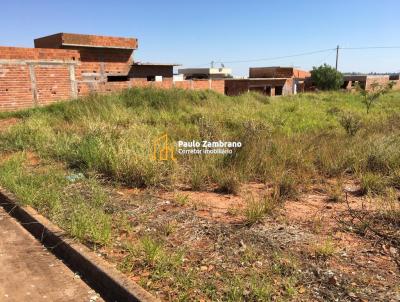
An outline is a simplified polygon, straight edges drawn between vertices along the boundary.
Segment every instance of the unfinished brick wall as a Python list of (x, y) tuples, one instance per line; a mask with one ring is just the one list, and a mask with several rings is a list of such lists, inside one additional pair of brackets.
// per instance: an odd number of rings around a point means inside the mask
[(249, 77), (252, 78), (305, 78), (311, 76), (310, 72), (298, 69), (291, 67), (255, 67), (249, 69)]
[(88, 47), (107, 48), (130, 49), (137, 49), (138, 45), (138, 40), (134, 38), (128, 38), (108, 36), (90, 35), (81, 34), (61, 33), (56, 34), (52, 35), (35, 39), (34, 42), (35, 48), (54, 48), (77, 47)]
[[(356, 88), (358, 84), (361, 88), (369, 90), (370, 89), (372, 84), (376, 83), (380, 85), (386, 85), (390, 82), (390, 78), (389, 75), (347, 75), (345, 76), (344, 77), (344, 83), (342, 86), (343, 89), (352, 90), (356, 89)], [(396, 85), (392, 88), (397, 89)]]
[(292, 77), (293, 73), (293, 68), (289, 68), (269, 67), (256, 67), (254, 68), (250, 68), (249, 71), (249, 77), (252, 78), (288, 78)]
[(129, 72), (129, 77), (134, 78), (147, 78), (147, 76), (161, 76), (164, 78), (172, 78), (173, 76), (173, 65), (151, 65), (137, 64), (133, 64)]
[(80, 53), (80, 64), (76, 73), (82, 76), (82, 80), (95, 81), (106, 81), (108, 76), (127, 76), (130, 70), (133, 61), (131, 57), (134, 50), (137, 49), (138, 43), (137, 39), (133, 38), (127, 38), (104, 36), (61, 33), (40, 38), (34, 40), (35, 48), (71, 49), (76, 50)]
[(225, 94), (232, 96), (239, 95), (251, 91), (259, 92), (259, 93), (271, 96), (280, 95), (289, 95), (293, 93), (293, 79), (289, 78), (285, 79), (267, 78), (251, 78), (247, 79), (225, 79)]
[(128, 75), (132, 61), (131, 56), (133, 51), (129, 50), (107, 49), (91, 49), (78, 48), (81, 58), (80, 70), (83, 75), (92, 73), (96, 73), (100, 76), (117, 75)]
[(366, 78), (366, 87), (365, 87), (367, 90), (371, 88), (371, 84), (376, 83), (380, 85), (387, 85), (389, 82), (389, 75), (384, 75), (374, 76), (368, 75)]
[(71, 50), (55, 50), (6, 47), (0, 47), (0, 111), (6, 111), (27, 108), (37, 105), (44, 105), (55, 101), (61, 99), (76, 97), (75, 67), (79, 59), (79, 52)]
[(33, 106), (34, 104), (32, 96), (30, 75), (29, 70), (29, 66), (20, 64), (0, 64), (0, 111), (6, 111), (18, 109), (27, 108)]
[(249, 91), (249, 80), (247, 79), (227, 79), (225, 82), (225, 94), (230, 96), (234, 96), (239, 95), (245, 93)]
[(179, 81), (165, 80), (158, 82), (152, 81), (148, 81), (145, 79), (133, 79), (129, 81), (119, 82), (108, 82), (98, 83), (93, 87), (88, 87), (88, 83), (80, 83), (78, 87), (81, 89), (82, 93), (79, 95), (85, 95), (90, 92), (98, 92), (103, 93), (116, 91), (129, 88), (139, 87), (143, 88), (150, 87), (161, 89), (171, 89), (173, 88), (191, 90), (204, 90), (211, 89), (219, 93), (224, 93), (225, 85), (225, 80), (191, 80)]

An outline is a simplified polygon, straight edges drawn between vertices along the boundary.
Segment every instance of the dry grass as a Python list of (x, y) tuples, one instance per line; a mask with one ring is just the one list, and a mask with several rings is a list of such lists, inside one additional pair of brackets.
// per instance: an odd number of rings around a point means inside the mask
[[(277, 301), (307, 300), (304, 285), (300, 283), (309, 264), (300, 269), (298, 259), (284, 253), (293, 238), (300, 241), (296, 232), (282, 238), (285, 229), (263, 229), (269, 220), (263, 218), (276, 214), (277, 209), (287, 201), (298, 202), (304, 192), (329, 178), (338, 184), (330, 186), (324, 200), (339, 202), (343, 199), (341, 179), (355, 179), (367, 197), (382, 198), (376, 217), (368, 216), (373, 224), (363, 224), (365, 230), (383, 221), (398, 227), (399, 211), (396, 201), (400, 177), (400, 95), (397, 91), (386, 95), (366, 116), (360, 97), (354, 94), (335, 92), (308, 94), (270, 99), (254, 93), (231, 98), (211, 92), (192, 92), (177, 90), (132, 89), (105, 96), (93, 95), (81, 100), (56, 104), (49, 107), (8, 114), (3, 117), (19, 117), (19, 122), (0, 132), (0, 152), (4, 159), (0, 161), (0, 184), (16, 194), (22, 203), (31, 205), (68, 231), (70, 235), (95, 247), (105, 246), (119, 254), (115, 260), (123, 271), (139, 278), (138, 282), (148, 289), (161, 295), (165, 300), (184, 301), (204, 299), (214, 301)], [(177, 188), (212, 191), (232, 195), (226, 197), (238, 198), (247, 182), (264, 183), (269, 189), (259, 195), (249, 196), (244, 209), (230, 211), (234, 215), (245, 217), (246, 224), (230, 225), (229, 221), (217, 222), (195, 216), (201, 204), (193, 205), (187, 194), (176, 194), (169, 203), (151, 197), (155, 190), (172, 191)], [(154, 161), (151, 157), (153, 140), (166, 132), (172, 140), (220, 140), (241, 141), (244, 146), (231, 155), (201, 156), (177, 156), (177, 161)], [(313, 254), (318, 261), (336, 257), (337, 246), (329, 239), (314, 246)], [(121, 187), (144, 188), (148, 195), (135, 199), (117, 199), (110, 192)], [(26, 157), (28, 151), (36, 154), (40, 163), (32, 167)], [(315, 220), (314, 229), (322, 229), (326, 221)], [(71, 182), (68, 176), (81, 173), (84, 177)], [(340, 300), (343, 292), (341, 288), (332, 294)]]

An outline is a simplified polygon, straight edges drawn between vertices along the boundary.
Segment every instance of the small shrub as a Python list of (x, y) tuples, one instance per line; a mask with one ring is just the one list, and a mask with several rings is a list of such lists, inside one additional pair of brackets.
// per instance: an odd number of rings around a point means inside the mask
[(365, 195), (365, 194), (369, 194), (378, 195), (383, 193), (387, 185), (387, 182), (385, 178), (381, 175), (369, 172), (367, 172), (361, 176), (360, 189), (361, 193)]
[(336, 252), (336, 248), (334, 243), (332, 239), (330, 238), (327, 239), (321, 243), (317, 243), (314, 247), (314, 252), (317, 257), (323, 258), (325, 259), (330, 257)]
[(177, 223), (174, 219), (173, 221), (169, 221), (164, 224), (161, 226), (161, 230), (163, 235), (168, 237), (169, 236), (175, 232), (177, 228)]
[(362, 125), (361, 120), (361, 118), (357, 115), (349, 113), (345, 113), (340, 117), (339, 122), (342, 127), (343, 127), (348, 135), (353, 136), (359, 131)]
[(216, 179), (218, 187), (216, 190), (217, 192), (229, 194), (238, 194), (238, 193), (240, 189), (240, 183), (239, 178), (236, 173), (232, 171), (224, 173), (223, 171), (220, 173), (216, 173), (220, 176)]
[(200, 162), (200, 164), (194, 163), (189, 173), (190, 173), (189, 183), (193, 191), (199, 191), (203, 190), (207, 187), (208, 177), (208, 167), (204, 162)]
[(369, 89), (364, 89), (357, 85), (357, 89), (360, 94), (362, 98), (362, 102), (365, 106), (368, 115), (375, 103), (377, 103), (381, 96), (389, 92), (392, 88), (394, 84), (394, 82), (389, 82), (388, 84), (384, 85), (379, 84), (378, 82), (375, 82), (371, 84)]
[(266, 196), (262, 199), (256, 199), (252, 196), (251, 196), (247, 200), (246, 206), (244, 212), (247, 224), (251, 225), (256, 223), (260, 221), (267, 215), (271, 215), (276, 207), (276, 204), (270, 197)]
[(279, 200), (284, 200), (294, 198), (292, 199), (297, 198), (298, 194), (299, 194), (297, 186), (297, 183), (294, 177), (290, 174), (286, 172), (280, 175), (279, 175), (275, 181), (274, 188), (274, 199)]
[(145, 236), (140, 240), (142, 250), (144, 254), (144, 258), (148, 266), (155, 266), (158, 261), (164, 256), (164, 251), (161, 243), (151, 238), (152, 237)]
[(189, 199), (189, 195), (185, 194), (179, 194), (179, 193), (175, 195), (174, 201), (178, 204), (182, 206), (183, 206), (188, 203)]
[(339, 202), (343, 201), (343, 193), (342, 184), (343, 183), (339, 182), (338, 183), (329, 187), (327, 191), (328, 197), (328, 201), (331, 202)]

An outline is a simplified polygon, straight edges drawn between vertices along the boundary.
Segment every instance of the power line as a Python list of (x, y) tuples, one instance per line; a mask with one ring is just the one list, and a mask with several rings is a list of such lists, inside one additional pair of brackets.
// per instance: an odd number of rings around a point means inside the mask
[[(334, 47), (336, 48), (331, 48), (318, 50), (314, 51), (300, 53), (296, 54), (281, 56), (264, 58), (252, 59), (235, 60), (227, 61), (211, 61), (214, 63), (226, 64), (245, 63), (258, 62), (275, 60), (296, 57), (305, 56), (320, 53), (333, 51), (337, 51), (339, 47)], [(400, 49), (400, 46), (367, 46), (365, 47), (340, 47), (340, 50), (357, 50), (378, 49)], [(211, 63), (205, 63), (203, 64), (195, 66), (197, 67), (206, 66), (210, 64)]]
[(358, 47), (339, 47), (339, 44), (336, 49), (336, 70), (338, 70), (338, 64), (339, 52), (339, 48), (342, 50), (360, 50), (377, 49), (396, 49), (400, 48), (400, 46), (376, 46)]
[(308, 52), (301, 53), (290, 55), (281, 56), (265, 58), (253, 59), (239, 60), (225, 61), (221, 61), (217, 63), (220, 63), (228, 64), (239, 63), (243, 63), (252, 62), (265, 61), (281, 59), (288, 58), (303, 56), (330, 51), (335, 50), (332, 48), (328, 49), (326, 49)]
[(316, 65), (321, 65), (322, 63), (326, 63), (329, 57), (333, 55), (332, 54), (337, 50), (332, 50), (332, 51), (327, 54), (327, 55), (322, 58), (324, 59), (317, 61), (320, 62)]
[(400, 46), (370, 46), (368, 47), (342, 47), (339, 49), (350, 50), (355, 50), (372, 49), (399, 49), (400, 47)]

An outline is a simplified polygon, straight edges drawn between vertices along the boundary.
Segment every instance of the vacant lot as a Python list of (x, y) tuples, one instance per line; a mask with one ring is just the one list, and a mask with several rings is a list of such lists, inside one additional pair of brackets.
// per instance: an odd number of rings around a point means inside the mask
[[(134, 280), (165, 301), (391, 301), (400, 299), (399, 255), (400, 239), (400, 93), (393, 92), (382, 97), (368, 115), (358, 95), (342, 92), (304, 94), (291, 97), (269, 98), (256, 94), (228, 97), (209, 92), (193, 92), (178, 90), (131, 89), (118, 94), (104, 96), (96, 95), (44, 108), (2, 115), (0, 121), (0, 185), (17, 195), (21, 202), (32, 206), (63, 228), (72, 236), (96, 250)], [(152, 157), (153, 141), (166, 132), (172, 142), (179, 140), (242, 141), (243, 147), (229, 155), (176, 155), (177, 161), (155, 161)]]

